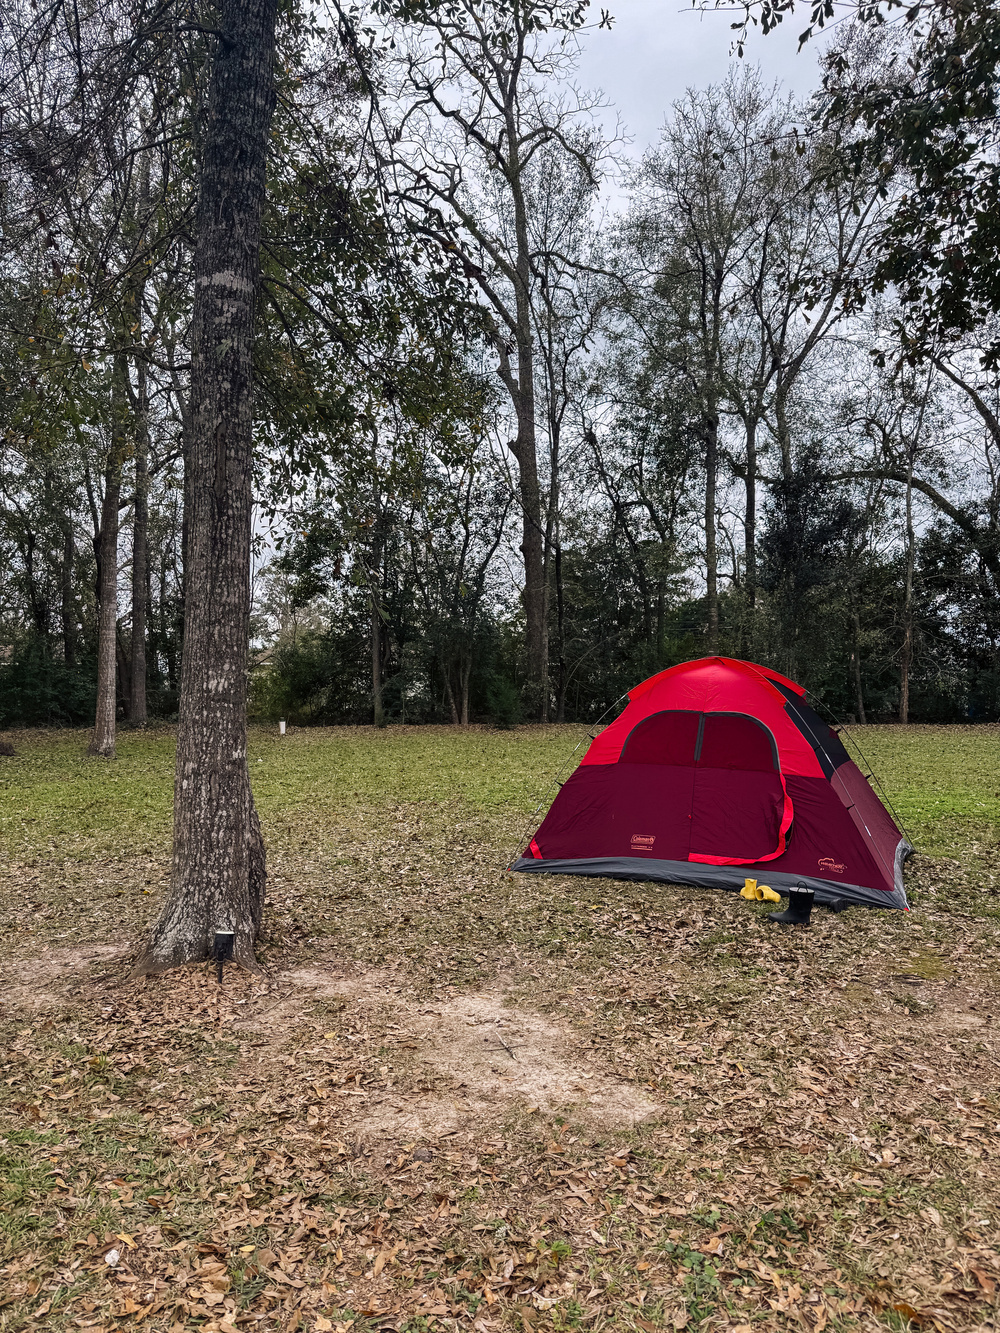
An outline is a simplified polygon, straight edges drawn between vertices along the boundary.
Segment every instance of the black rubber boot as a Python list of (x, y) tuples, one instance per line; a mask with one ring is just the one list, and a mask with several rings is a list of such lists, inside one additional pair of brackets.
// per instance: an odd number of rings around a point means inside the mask
[(815, 897), (815, 892), (800, 885), (793, 889), (788, 889), (788, 906), (785, 911), (769, 913), (769, 918), (776, 922), (786, 924), (809, 924)]

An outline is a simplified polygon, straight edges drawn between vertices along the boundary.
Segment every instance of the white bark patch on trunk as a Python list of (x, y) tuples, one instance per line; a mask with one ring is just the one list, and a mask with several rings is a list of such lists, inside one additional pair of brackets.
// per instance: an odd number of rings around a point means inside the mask
[(253, 281), (230, 270), (218, 272), (199, 277), (195, 284), (199, 286), (205, 286), (220, 287), (249, 296), (254, 295), (255, 287)]

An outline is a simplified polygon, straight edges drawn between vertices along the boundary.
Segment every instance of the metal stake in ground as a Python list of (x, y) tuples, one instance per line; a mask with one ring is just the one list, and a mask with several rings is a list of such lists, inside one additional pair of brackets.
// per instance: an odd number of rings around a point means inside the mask
[(235, 934), (232, 930), (218, 930), (214, 933), (213, 948), (213, 956), (218, 966), (218, 982), (221, 986), (223, 980), (223, 963), (234, 958)]

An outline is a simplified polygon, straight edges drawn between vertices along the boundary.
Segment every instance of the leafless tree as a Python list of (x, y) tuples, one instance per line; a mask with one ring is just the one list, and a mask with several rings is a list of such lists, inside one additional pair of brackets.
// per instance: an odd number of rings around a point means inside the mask
[(516, 425), (509, 447), (518, 467), (528, 668), (533, 710), (544, 721), (549, 710), (546, 514), (538, 444), (538, 351), (536, 319), (545, 304), (541, 289), (545, 273), (567, 258), (538, 234), (532, 196), (542, 156), (561, 155), (570, 169), (595, 182), (600, 148), (594, 136), (581, 133), (595, 104), (567, 87), (573, 60), (564, 34), (579, 24), (581, 10), (540, 0), (509, 7), (461, 2), (428, 9), (421, 29), (400, 35), (401, 52), (394, 69), (401, 112), (391, 132), (391, 162), (399, 192), (421, 232), (457, 258), (475, 291)]

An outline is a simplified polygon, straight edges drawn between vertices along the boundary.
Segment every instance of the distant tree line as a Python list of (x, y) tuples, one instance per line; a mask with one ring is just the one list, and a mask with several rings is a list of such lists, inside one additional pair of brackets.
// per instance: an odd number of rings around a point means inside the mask
[[(573, 60), (586, 12), (577, 6), (426, 1), (319, 19), (312, 7), (281, 5), (254, 338), (254, 593), (249, 700), (256, 717), (322, 723), (590, 721), (643, 676), (693, 656), (722, 652), (762, 661), (802, 681), (845, 719), (947, 721), (1000, 717), (1000, 397), (997, 384), (996, 63), (991, 29), (963, 10), (914, 8), (910, 22), (879, 28), (861, 19), (825, 50), (822, 88), (799, 106), (746, 68), (671, 107), (659, 142), (635, 165), (599, 132), (595, 101), (574, 91)], [(15, 0), (4, 10), (0, 132), (0, 726), (98, 723), (97, 748), (112, 746), (115, 725), (177, 716), (191, 555), (191, 398), (199, 178), (210, 105), (214, 13), (141, 1), (91, 4), (76, 36), (40, 24), (36, 6)], [(616, 214), (603, 208), (600, 185), (619, 174), (628, 203)]]

